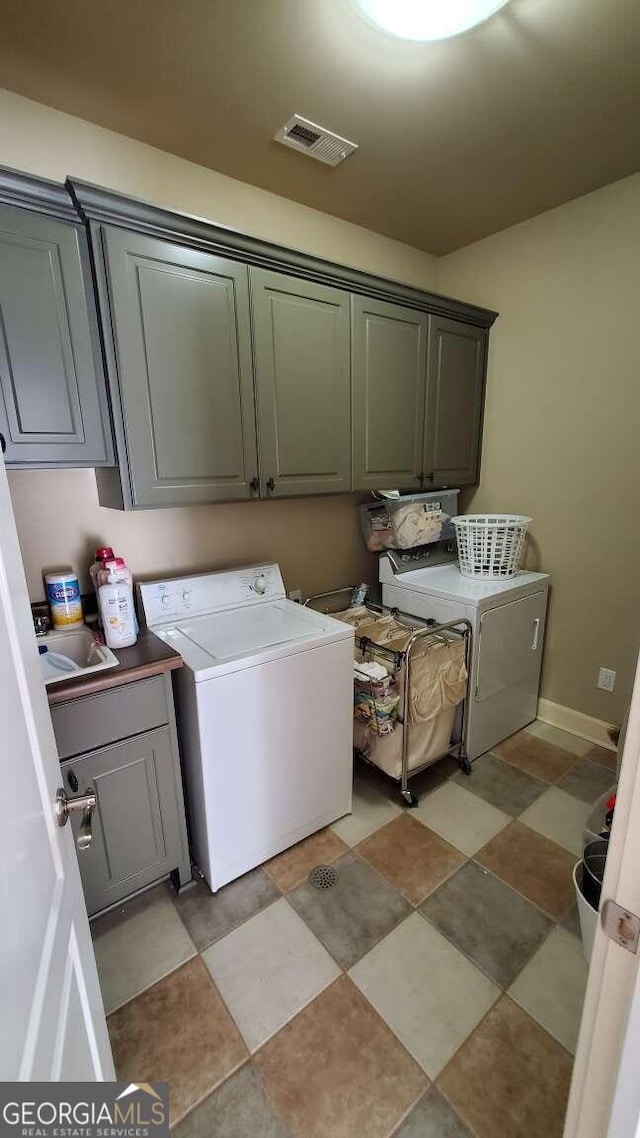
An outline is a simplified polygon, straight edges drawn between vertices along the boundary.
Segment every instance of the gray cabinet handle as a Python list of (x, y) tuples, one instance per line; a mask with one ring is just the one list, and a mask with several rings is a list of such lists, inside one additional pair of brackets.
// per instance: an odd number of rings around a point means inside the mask
[(540, 618), (536, 618), (533, 623), (531, 646), (532, 651), (537, 651), (538, 646), (540, 623), (541, 623)]
[(88, 788), (84, 795), (69, 797), (61, 786), (56, 793), (54, 809), (58, 826), (64, 827), (68, 821), (70, 812), (77, 811), (82, 811), (82, 817), (77, 839), (77, 849), (82, 850), (86, 849), (92, 844), (92, 815), (96, 805), (96, 797), (95, 792)]
[(272, 492), (275, 488), (275, 485), (273, 477), (270, 477), (266, 484), (267, 489)]

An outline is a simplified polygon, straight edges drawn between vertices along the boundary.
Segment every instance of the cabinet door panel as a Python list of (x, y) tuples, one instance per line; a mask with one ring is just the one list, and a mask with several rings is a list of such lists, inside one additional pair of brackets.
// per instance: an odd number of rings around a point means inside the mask
[(408, 488), (418, 491), (422, 466), (422, 456), (428, 315), (394, 304), (353, 296), (353, 451), (354, 489)]
[[(90, 915), (162, 876), (178, 866), (181, 859), (179, 808), (176, 797), (170, 734), (168, 726), (115, 745), (63, 762), (61, 767), (65, 789), (71, 794), (70, 774), (77, 778), (78, 794), (92, 786), (98, 799), (93, 818), (93, 838), (91, 846), (77, 854), (88, 911)], [(72, 823), (76, 833), (81, 821), (74, 813)]]
[(545, 590), (484, 612), (480, 621), (475, 702), (483, 702), (511, 688), (530, 697), (531, 718), (535, 718), (541, 665), (547, 598)]
[(424, 470), (429, 482), (438, 485), (464, 485), (476, 483), (478, 479), (485, 369), (486, 331), (454, 320), (432, 316), (430, 325), (425, 434)]
[(124, 431), (133, 505), (161, 506), (246, 498), (251, 496), (250, 482), (257, 472), (257, 462), (246, 266), (166, 242), (109, 229), (104, 234)]
[(6, 441), (6, 464), (28, 463), (93, 465), (109, 461), (112, 456), (103, 373), (96, 332), (95, 313), (90, 311), (92, 296), (85, 233), (74, 225), (26, 211), (0, 206), (0, 374), (2, 431)]
[(274, 485), (270, 493), (285, 495), (345, 492), (351, 488), (349, 294), (329, 287), (259, 269), (251, 269), (251, 281), (261, 474), (263, 486), (272, 478)]

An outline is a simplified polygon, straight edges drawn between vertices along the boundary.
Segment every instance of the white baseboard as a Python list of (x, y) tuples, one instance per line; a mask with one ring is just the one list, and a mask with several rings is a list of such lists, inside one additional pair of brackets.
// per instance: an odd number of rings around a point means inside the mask
[(607, 732), (615, 726), (544, 698), (539, 698), (538, 703), (537, 716), (539, 720), (611, 750), (616, 750)]

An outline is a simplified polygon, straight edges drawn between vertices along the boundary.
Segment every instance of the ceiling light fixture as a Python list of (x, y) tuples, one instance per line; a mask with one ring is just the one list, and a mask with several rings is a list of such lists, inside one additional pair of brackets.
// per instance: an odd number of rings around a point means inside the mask
[(505, 5), (509, 0), (354, 0), (366, 17), (380, 28), (391, 35), (416, 41), (435, 41), (455, 36), (483, 22)]

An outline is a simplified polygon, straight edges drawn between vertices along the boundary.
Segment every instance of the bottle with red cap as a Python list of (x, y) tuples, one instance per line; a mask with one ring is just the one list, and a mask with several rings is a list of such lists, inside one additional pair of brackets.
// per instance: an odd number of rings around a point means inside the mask
[(114, 550), (110, 547), (98, 547), (95, 551), (95, 560), (89, 569), (89, 573), (94, 590), (97, 595), (97, 590), (99, 586), (97, 582), (97, 576), (100, 570), (104, 568), (106, 561), (110, 560), (114, 558)]

